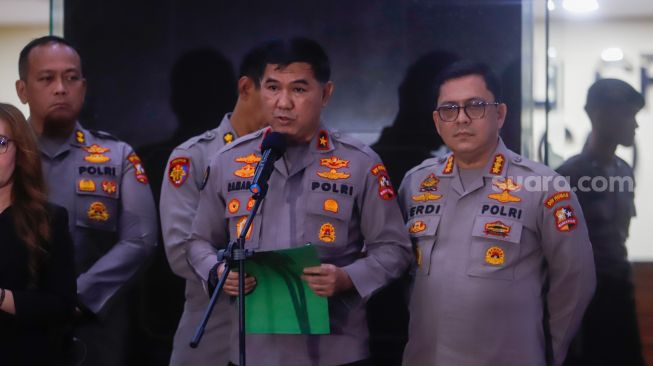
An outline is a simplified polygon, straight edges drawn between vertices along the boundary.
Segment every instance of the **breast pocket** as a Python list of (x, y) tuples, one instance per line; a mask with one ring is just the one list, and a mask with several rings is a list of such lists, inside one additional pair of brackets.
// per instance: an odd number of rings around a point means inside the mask
[(305, 234), (304, 239), (308, 242), (315, 244), (320, 252), (325, 257), (329, 257), (331, 253), (335, 254), (340, 252), (340, 250), (346, 247), (349, 241), (348, 235), (349, 227), (349, 223), (352, 216), (354, 201), (351, 197), (338, 196), (318, 193), (313, 193), (308, 196), (306, 203)]
[[(228, 196), (226, 200), (225, 217), (228, 223), (230, 239), (236, 239), (244, 229), (247, 220), (254, 206), (255, 202), (252, 196), (249, 192), (238, 192)], [(245, 248), (257, 249), (260, 245), (260, 232), (263, 209), (263, 205), (261, 205), (245, 237)]]
[(474, 277), (478, 277), (511, 281), (514, 277), (514, 272), (520, 256), (520, 243), (523, 226), (520, 222), (501, 218), (484, 216), (476, 216), (472, 231), (472, 238), (467, 275)]
[(441, 216), (438, 215), (434, 216), (421, 216), (412, 219), (405, 223), (412, 241), (415, 254), (415, 276), (427, 276), (430, 272), (431, 257), (435, 244), (437, 234), (437, 230), (439, 225)]
[(119, 218), (119, 184), (115, 178), (109, 178), (81, 177), (76, 182), (76, 225), (80, 227), (99, 230), (115, 232), (117, 229)]

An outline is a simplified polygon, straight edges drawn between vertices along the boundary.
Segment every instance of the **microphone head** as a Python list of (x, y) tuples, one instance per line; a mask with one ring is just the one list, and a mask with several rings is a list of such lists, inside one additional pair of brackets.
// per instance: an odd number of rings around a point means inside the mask
[(285, 135), (279, 132), (271, 132), (266, 136), (262, 142), (261, 146), (261, 150), (264, 151), (270, 149), (277, 157), (281, 157), (284, 153), (286, 149), (286, 140)]

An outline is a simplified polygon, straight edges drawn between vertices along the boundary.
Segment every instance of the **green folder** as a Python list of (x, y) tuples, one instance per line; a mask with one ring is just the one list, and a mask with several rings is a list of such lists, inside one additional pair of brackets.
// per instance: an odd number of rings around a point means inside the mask
[(271, 251), (257, 252), (245, 262), (246, 272), (256, 278), (257, 285), (253, 291), (246, 296), (245, 309), (246, 333), (282, 334), (330, 334), (328, 306), (328, 300), (315, 294), (300, 277), (305, 267), (318, 266), (320, 262), (316, 249), (313, 245), (308, 244), (300, 247)]

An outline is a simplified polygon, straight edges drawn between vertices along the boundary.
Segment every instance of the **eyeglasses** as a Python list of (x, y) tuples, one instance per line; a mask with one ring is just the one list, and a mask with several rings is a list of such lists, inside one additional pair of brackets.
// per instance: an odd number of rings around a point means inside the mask
[(4, 136), (0, 136), (0, 154), (2, 154), (6, 153), (9, 147), (9, 143), (14, 140), (8, 138)]
[(486, 106), (493, 105), (491, 106), (496, 106), (500, 104), (499, 102), (492, 102), (476, 101), (463, 106), (453, 105), (444, 105), (436, 108), (440, 119), (445, 122), (452, 122), (456, 120), (459, 115), (460, 109), (464, 109), (465, 114), (471, 119), (482, 119), (485, 115)]

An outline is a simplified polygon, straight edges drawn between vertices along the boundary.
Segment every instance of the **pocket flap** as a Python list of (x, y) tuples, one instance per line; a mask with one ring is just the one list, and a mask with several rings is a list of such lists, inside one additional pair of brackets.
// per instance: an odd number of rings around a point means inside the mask
[(479, 237), (505, 241), (517, 244), (520, 242), (522, 229), (523, 227), (522, 223), (508, 219), (501, 218), (490, 216), (476, 216), (474, 224), (472, 234), (475, 237)]

